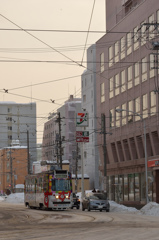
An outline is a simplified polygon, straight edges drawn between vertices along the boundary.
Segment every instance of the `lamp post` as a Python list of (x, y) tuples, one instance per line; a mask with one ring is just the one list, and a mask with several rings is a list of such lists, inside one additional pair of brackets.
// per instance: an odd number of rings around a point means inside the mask
[(146, 138), (146, 128), (145, 121), (141, 115), (135, 112), (129, 110), (123, 109), (116, 109), (116, 112), (120, 113), (120, 112), (124, 111), (133, 113), (134, 115), (139, 116), (142, 121), (143, 121), (144, 131), (144, 144), (145, 160), (145, 173), (146, 189), (146, 203), (150, 202), (149, 201), (148, 196), (148, 182), (147, 167), (147, 153)]

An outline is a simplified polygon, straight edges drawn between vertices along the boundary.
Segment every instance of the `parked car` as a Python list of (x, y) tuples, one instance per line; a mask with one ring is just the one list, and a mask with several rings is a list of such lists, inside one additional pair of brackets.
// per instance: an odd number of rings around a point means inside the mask
[(78, 209), (80, 208), (80, 198), (79, 200), (78, 195), (77, 197), (75, 193), (73, 193), (73, 204), (71, 208), (72, 210), (75, 206), (77, 210)]
[(86, 208), (89, 211), (94, 210), (98, 210), (100, 211), (105, 210), (107, 212), (111, 211), (110, 210), (110, 206), (109, 202), (107, 198), (107, 194), (106, 193), (98, 192), (100, 193), (96, 192), (89, 192), (91, 193), (87, 193), (83, 200), (82, 205), (82, 210), (83, 212)]

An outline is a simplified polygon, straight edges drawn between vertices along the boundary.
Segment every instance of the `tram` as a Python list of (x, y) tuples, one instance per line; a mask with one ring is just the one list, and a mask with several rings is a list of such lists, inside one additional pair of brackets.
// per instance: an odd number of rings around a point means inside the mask
[(25, 206), (31, 208), (47, 209), (58, 210), (62, 210), (66, 209), (71, 208), (72, 204), (73, 204), (72, 189), (72, 184), (71, 173), (66, 170), (55, 169), (50, 171), (27, 175), (25, 178), (24, 189), (24, 198)]

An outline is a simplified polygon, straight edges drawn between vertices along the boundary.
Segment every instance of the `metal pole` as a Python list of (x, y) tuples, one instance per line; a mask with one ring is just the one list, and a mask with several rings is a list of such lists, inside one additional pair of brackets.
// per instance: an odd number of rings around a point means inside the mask
[(150, 202), (149, 201), (148, 194), (148, 181), (147, 166), (147, 152), (146, 137), (146, 128), (145, 121), (143, 118), (144, 130), (144, 138), (145, 152), (145, 176), (146, 190), (146, 203)]
[(82, 200), (83, 202), (84, 194), (84, 158), (83, 154), (84, 148), (84, 143), (82, 143), (82, 148), (83, 148), (81, 152), (82, 153), (81, 156), (81, 176), (82, 174), (81, 183), (81, 188), (82, 196)]
[(107, 191), (107, 173), (106, 158), (106, 134), (105, 125), (106, 127), (105, 120), (105, 114), (102, 114), (101, 116), (102, 122), (101, 126), (102, 124), (102, 130), (101, 128), (104, 139), (103, 148), (104, 162), (104, 191)]
[(27, 129), (27, 148), (28, 162), (28, 174), (30, 174), (30, 161), (29, 148), (29, 131)]
[(13, 181), (12, 177), (13, 173), (12, 170), (13, 172), (12, 165), (12, 159), (11, 152), (12, 154), (11, 149), (10, 147), (10, 164), (11, 178), (11, 192), (13, 192)]

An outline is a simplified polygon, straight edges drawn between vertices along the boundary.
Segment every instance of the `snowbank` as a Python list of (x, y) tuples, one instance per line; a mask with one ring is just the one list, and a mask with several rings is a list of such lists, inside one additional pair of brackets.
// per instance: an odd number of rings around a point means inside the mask
[[(131, 207), (127, 207), (123, 205), (117, 203), (113, 201), (109, 201), (110, 203), (110, 212), (115, 212), (128, 213), (132, 213), (141, 215), (158, 216), (159, 216), (159, 204), (158, 204), (154, 202), (150, 202), (142, 208), (143, 209), (138, 210), (135, 208)], [(0, 196), (0, 202), (3, 201), (10, 203), (20, 203), (24, 204), (24, 193), (13, 193), (15, 194), (11, 194), (5, 198), (4, 196)], [(79, 191), (77, 194), (81, 200), (81, 194)]]

